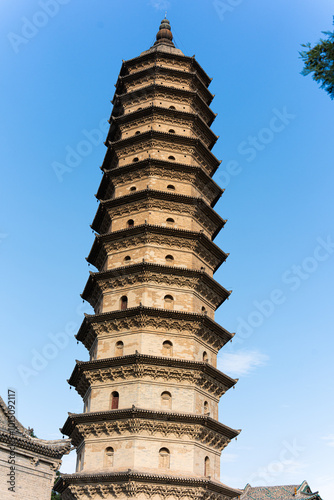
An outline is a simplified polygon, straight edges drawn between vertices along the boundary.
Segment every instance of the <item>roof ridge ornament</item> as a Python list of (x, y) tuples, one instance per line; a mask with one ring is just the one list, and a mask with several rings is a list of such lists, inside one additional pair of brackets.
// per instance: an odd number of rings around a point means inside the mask
[(169, 20), (167, 18), (167, 12), (166, 10), (165, 17), (161, 22), (158, 33), (157, 33), (156, 37), (156, 41), (153, 46), (155, 46), (159, 44), (167, 44), (172, 46), (175, 47), (173, 41), (173, 36)]

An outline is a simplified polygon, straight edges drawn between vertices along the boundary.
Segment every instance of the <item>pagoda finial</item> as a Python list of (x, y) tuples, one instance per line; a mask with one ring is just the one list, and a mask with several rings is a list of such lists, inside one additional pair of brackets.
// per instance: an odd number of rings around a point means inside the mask
[(166, 10), (165, 17), (161, 22), (158, 33), (157, 33), (156, 37), (156, 41), (154, 45), (161, 44), (163, 43), (166, 44), (174, 46), (173, 41), (172, 43), (173, 37), (169, 20), (167, 18), (167, 12)]

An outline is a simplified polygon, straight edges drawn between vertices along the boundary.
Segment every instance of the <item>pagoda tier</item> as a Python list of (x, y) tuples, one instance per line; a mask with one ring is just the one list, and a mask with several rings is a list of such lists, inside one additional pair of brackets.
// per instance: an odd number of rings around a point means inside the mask
[(84, 362), (77, 361), (75, 368), (68, 382), (72, 386), (74, 386), (79, 394), (84, 398), (91, 385), (95, 382), (115, 381), (126, 377), (131, 379), (142, 378), (146, 380), (156, 380), (163, 379), (173, 381), (183, 381), (188, 382), (208, 391), (214, 396), (221, 397), (225, 392), (236, 384), (237, 380), (229, 377), (206, 362), (191, 361), (182, 359), (177, 359), (170, 357), (164, 357), (152, 356), (141, 354), (137, 353), (132, 355), (114, 357)]
[(220, 163), (211, 151), (218, 137), (209, 128), (216, 116), (209, 106), (213, 97), (208, 88), (211, 80), (195, 60), (174, 47), (169, 21), (162, 21), (155, 45), (135, 59), (124, 62), (117, 82), (106, 145), (107, 151), (102, 167), (103, 178), (96, 197), (100, 202), (92, 227), (97, 234), (87, 260), (98, 269), (91, 273), (82, 295), (94, 308), (95, 315), (86, 315), (76, 337), (89, 351), (90, 361), (78, 361), (68, 382), (75, 387), (83, 400), (83, 414), (70, 414), (62, 430), (77, 448), (77, 473), (61, 477), (55, 488), (66, 499), (104, 499), (175, 500), (228, 500), (241, 493), (220, 483), (220, 456), (223, 449), (240, 432), (218, 422), (218, 405), (220, 397), (238, 382), (217, 369), (217, 353), (234, 336), (214, 321), (214, 312), (232, 293), (214, 280), (213, 274), (228, 255), (217, 247), (212, 241), (226, 222), (212, 209), (223, 192), (211, 178)]
[(156, 130), (165, 131), (174, 130), (174, 133), (183, 136), (200, 137), (207, 148), (211, 150), (218, 138), (205, 122), (196, 114), (183, 111), (179, 111), (152, 105), (118, 117), (111, 117), (110, 122), (110, 130), (107, 138), (107, 142), (115, 141), (138, 134), (139, 129), (150, 130), (154, 126)]
[(112, 117), (117, 117), (126, 113), (130, 113), (145, 107), (154, 106), (161, 107), (178, 111), (197, 114), (210, 127), (217, 116), (196, 91), (169, 87), (159, 84), (152, 84), (124, 94), (115, 95), (112, 104), (114, 105)]
[(197, 91), (202, 100), (208, 105), (210, 105), (214, 97), (199, 77), (196, 72), (186, 72), (180, 69), (171, 68), (157, 64), (150, 66), (138, 71), (122, 76), (120, 75), (116, 84), (116, 96), (128, 93), (135, 89), (153, 84), (162, 85), (178, 89), (185, 89), (186, 87), (196, 92)]
[(141, 499), (148, 499), (152, 498), (163, 499), (169, 498), (173, 499), (194, 500), (228, 500), (240, 496), (242, 491), (228, 487), (222, 483), (203, 478), (190, 478), (184, 477), (150, 473), (143, 473), (131, 471), (118, 473), (106, 472), (91, 474), (63, 474), (56, 488), (62, 495), (62, 500), (83, 499), (89, 498), (120, 499), (132, 498)]
[(148, 187), (153, 189), (164, 184), (166, 190), (171, 189), (170, 184), (171, 177), (173, 181), (172, 187), (181, 190), (183, 194), (196, 197), (201, 196), (212, 208), (216, 203), (223, 192), (219, 187), (202, 168), (184, 164), (174, 163), (167, 161), (157, 159), (147, 158), (147, 159), (111, 170), (105, 171), (99, 188), (96, 197), (100, 200), (106, 200), (125, 195), (133, 191), (134, 187), (140, 191)]
[[(128, 344), (124, 344), (123, 351), (124, 355), (133, 354), (140, 349), (145, 354), (162, 353), (163, 346), (160, 339), (156, 346), (146, 339), (153, 337), (158, 339), (168, 334), (174, 347), (173, 356), (177, 359), (199, 360), (204, 358), (203, 353), (207, 352), (207, 360), (211, 365), (216, 366), (216, 357), (218, 350), (233, 338), (234, 334), (229, 332), (204, 314), (187, 313), (178, 311), (157, 309), (140, 306), (138, 307), (92, 315), (86, 315), (76, 337), (91, 353), (91, 359), (99, 359), (103, 356), (107, 358), (115, 354), (114, 346), (109, 340), (115, 336), (119, 339), (125, 334), (131, 340)], [(185, 341), (189, 343), (189, 349), (184, 348)], [(95, 349), (100, 342), (100, 350)]]
[(139, 263), (142, 259), (141, 248), (146, 247), (146, 260), (162, 265), (166, 263), (166, 255), (172, 253), (179, 266), (200, 270), (204, 270), (211, 276), (226, 259), (229, 255), (224, 252), (207, 237), (202, 233), (167, 227), (144, 224), (101, 235), (96, 235), (95, 241), (87, 260), (91, 264), (95, 266), (99, 271), (104, 271), (114, 267), (120, 267), (124, 264), (124, 260), (130, 251), (132, 258), (131, 263)]
[(148, 158), (156, 158), (178, 162), (202, 167), (210, 176), (214, 174), (221, 162), (216, 158), (199, 138), (183, 135), (178, 135), (169, 131), (166, 132), (152, 129), (115, 141), (108, 141), (108, 150), (102, 167), (106, 170), (116, 168)]
[(161, 191), (150, 189), (146, 189), (141, 191), (136, 191), (130, 194), (111, 200), (101, 201), (91, 228), (101, 234), (111, 231), (117, 231), (129, 226), (129, 216), (136, 214), (135, 218), (132, 225), (148, 224), (159, 225), (163, 224), (167, 226), (193, 230), (198, 232), (203, 231), (208, 236), (214, 238), (222, 228), (226, 222), (207, 204), (199, 197), (194, 197), (166, 191)]
[(149, 50), (143, 53), (139, 56), (123, 62), (120, 72), (120, 77), (143, 69), (149, 67), (161, 65), (168, 68), (173, 69), (178, 68), (179, 70), (186, 71), (190, 73), (196, 73), (205, 86), (208, 87), (212, 81), (212, 78), (210, 78), (194, 57), (185, 56), (180, 50), (178, 51), (174, 49), (171, 53), (164, 50), (157, 50)]
[(75, 446), (79, 446), (87, 439), (91, 438), (93, 434), (98, 435), (102, 441), (105, 436), (112, 437), (121, 435), (125, 438), (130, 435), (138, 436), (138, 422), (145, 433), (152, 435), (159, 434), (161, 439), (166, 438), (174, 434), (177, 438), (182, 438), (188, 445), (197, 441), (205, 446), (209, 444), (214, 446), (215, 450), (222, 451), (232, 439), (237, 437), (240, 431), (232, 429), (218, 422), (208, 415), (185, 414), (172, 412), (140, 409), (134, 405), (130, 408), (103, 412), (93, 412), (77, 414), (70, 414), (61, 431), (70, 437)]
[(181, 267), (161, 265), (147, 262), (138, 263), (95, 273), (91, 273), (84, 291), (81, 295), (83, 299), (88, 301), (97, 312), (106, 312), (119, 309), (119, 300), (122, 295), (122, 291), (128, 295), (127, 306), (132, 307), (141, 305), (165, 308), (164, 299), (166, 295), (166, 286), (173, 295), (173, 309), (188, 312), (195, 312), (206, 311), (211, 317), (218, 307), (232, 294), (219, 284), (203, 271), (192, 270)]

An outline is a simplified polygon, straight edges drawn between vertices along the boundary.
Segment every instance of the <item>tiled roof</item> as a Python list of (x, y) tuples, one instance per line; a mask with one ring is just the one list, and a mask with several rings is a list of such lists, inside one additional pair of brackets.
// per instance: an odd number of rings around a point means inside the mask
[(305, 481), (300, 485), (269, 486), (252, 487), (248, 484), (243, 491), (243, 493), (240, 497), (240, 500), (302, 500), (310, 500), (312, 499), (317, 500), (321, 500), (320, 495), (316, 492), (312, 493), (306, 481)]

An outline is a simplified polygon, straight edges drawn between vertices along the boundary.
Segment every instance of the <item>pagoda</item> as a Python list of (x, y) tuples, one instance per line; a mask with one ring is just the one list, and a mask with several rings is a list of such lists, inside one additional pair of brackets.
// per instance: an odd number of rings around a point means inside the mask
[(211, 178), (221, 162), (210, 152), (217, 139), (210, 127), (216, 116), (209, 107), (213, 97), (208, 88), (211, 80), (194, 58), (186, 56), (174, 46), (170, 23), (164, 18), (152, 47), (136, 58), (123, 62), (117, 82), (106, 145), (107, 150), (102, 167), (103, 179), (96, 195), (100, 203), (92, 225), (96, 235), (88, 260), (98, 271), (91, 272), (82, 296), (93, 307), (95, 314), (86, 315), (76, 337), (89, 351), (90, 361), (77, 361), (69, 382), (83, 398), (83, 413), (69, 415), (61, 431), (70, 438), (77, 451), (76, 473), (62, 475), (55, 488), (66, 499), (199, 499), (226, 500), (239, 496), (242, 492), (220, 483), (220, 456), (223, 449), (240, 432), (218, 422), (218, 404), (221, 396), (238, 382), (216, 369), (217, 352), (234, 336), (214, 321), (214, 312), (231, 294), (212, 278), (214, 273), (228, 256), (212, 241), (226, 222), (212, 209), (223, 192)]

